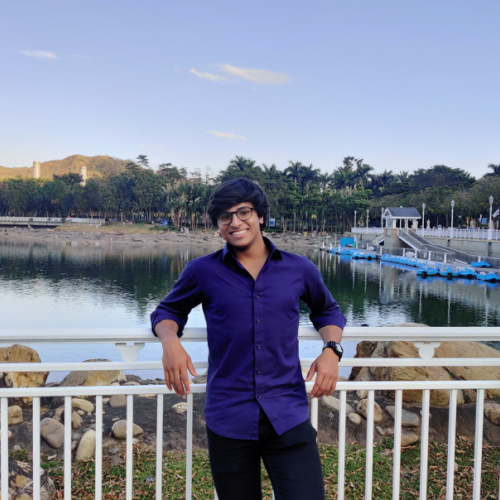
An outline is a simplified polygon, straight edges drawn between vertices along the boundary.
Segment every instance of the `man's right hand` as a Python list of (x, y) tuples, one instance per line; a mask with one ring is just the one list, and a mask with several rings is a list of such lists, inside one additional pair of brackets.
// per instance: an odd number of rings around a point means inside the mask
[(187, 370), (194, 376), (198, 375), (193, 365), (191, 358), (187, 353), (181, 343), (177, 335), (178, 324), (171, 320), (163, 320), (155, 325), (155, 331), (162, 344), (163, 352), (162, 360), (166, 384), (169, 390), (174, 390), (176, 394), (185, 398), (186, 394), (190, 394), (190, 383)]

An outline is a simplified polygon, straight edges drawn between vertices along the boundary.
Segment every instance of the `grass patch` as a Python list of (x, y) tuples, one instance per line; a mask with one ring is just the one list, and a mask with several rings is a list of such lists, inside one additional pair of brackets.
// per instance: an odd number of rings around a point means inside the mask
[[(134, 447), (134, 475), (133, 482), (134, 500), (150, 500), (155, 497), (156, 481), (155, 453), (139, 445)], [(373, 483), (373, 498), (382, 499), (392, 499), (393, 441), (388, 438), (374, 448)], [(168, 452), (164, 455), (162, 468), (163, 488), (162, 499), (185, 499), (185, 452)], [(464, 440), (458, 440), (456, 448), (456, 461), (458, 469), (454, 476), (454, 499), (467, 499), (472, 497), (473, 485), (474, 445)], [(346, 462), (345, 496), (350, 499), (364, 499), (366, 453), (364, 449), (356, 445), (347, 447)], [(445, 444), (431, 443), (429, 447), (428, 472), (428, 498), (440, 500), (445, 498), (446, 484), (447, 448)], [(403, 449), (401, 457), (401, 500), (418, 499), (420, 476), (420, 446), (413, 446)], [(481, 499), (498, 499), (500, 448), (484, 446), (483, 450)], [(207, 452), (200, 449), (193, 454), (193, 498), (197, 500), (212, 500), (214, 489)], [(113, 466), (108, 457), (103, 460), (103, 500), (125, 499), (126, 470), (125, 463)], [(95, 467), (93, 462), (72, 464), (72, 497), (84, 500), (93, 499), (95, 494)], [(338, 455), (336, 447), (323, 445), (319, 447), (322, 459), (327, 499), (337, 498)], [(54, 481), (57, 489), (56, 499), (63, 498), (64, 472), (62, 462), (42, 458), (42, 466)], [(262, 484), (265, 500), (271, 500), (271, 484), (264, 468), (262, 474)], [(10, 455), (19, 460), (31, 461), (24, 450)], [(119, 456), (124, 457), (124, 449)]]

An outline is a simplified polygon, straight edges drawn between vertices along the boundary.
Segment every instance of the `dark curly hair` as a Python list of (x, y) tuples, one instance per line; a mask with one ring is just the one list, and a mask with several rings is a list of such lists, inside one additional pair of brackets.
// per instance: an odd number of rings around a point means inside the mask
[(260, 186), (253, 182), (243, 178), (236, 179), (224, 182), (215, 189), (210, 198), (207, 210), (208, 214), (213, 225), (217, 227), (217, 218), (219, 214), (235, 205), (245, 202), (252, 203), (259, 217), (264, 217), (263, 224), (260, 224), (261, 232), (265, 228), (269, 214), (269, 202), (267, 196)]

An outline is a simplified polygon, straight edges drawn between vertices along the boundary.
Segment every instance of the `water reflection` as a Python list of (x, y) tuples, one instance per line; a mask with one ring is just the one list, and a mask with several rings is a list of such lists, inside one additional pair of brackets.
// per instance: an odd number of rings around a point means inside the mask
[[(81, 246), (73, 247), (39, 243), (8, 243), (0, 244), (0, 315), (2, 328), (45, 328), (78, 327), (83, 328), (148, 326), (149, 314), (169, 290), (188, 261), (214, 251), (208, 247), (104, 247)], [(358, 261), (321, 252), (303, 251), (320, 269), (325, 283), (348, 318), (348, 325), (367, 324), (371, 326), (410, 322), (424, 323), (433, 326), (498, 326), (500, 314), (500, 286), (472, 280), (449, 280), (442, 278), (419, 279), (414, 269), (404, 266), (373, 261)], [(66, 352), (45, 348), (44, 361), (54, 359), (72, 361), (95, 357), (95, 346), (82, 346), (77, 356), (73, 347)], [(201, 326), (205, 323), (201, 307), (197, 307), (190, 316), (188, 326)], [(322, 345), (309, 343), (300, 349), (303, 356), (314, 357)], [(141, 354), (141, 359), (159, 359), (158, 346), (148, 346)], [(189, 348), (196, 359), (205, 359), (207, 347), (191, 344)], [(301, 324), (309, 324), (308, 309), (301, 304)], [(110, 348), (108, 352), (100, 354), (111, 359), (119, 359), (118, 353)], [(347, 348), (352, 354), (354, 344)]]

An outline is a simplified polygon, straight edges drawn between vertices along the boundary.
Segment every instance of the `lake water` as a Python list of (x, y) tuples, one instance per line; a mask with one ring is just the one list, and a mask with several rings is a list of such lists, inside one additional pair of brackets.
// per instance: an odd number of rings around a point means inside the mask
[[(214, 251), (213, 247), (167, 248), (66, 246), (5, 241), (0, 243), (0, 328), (64, 328), (149, 327), (149, 315), (171, 287), (188, 261)], [(425, 323), (431, 326), (498, 326), (500, 315), (500, 285), (468, 280), (449, 280), (442, 278), (421, 279), (416, 277), (416, 270), (402, 266), (377, 262), (355, 261), (345, 257), (305, 250), (295, 252), (305, 255), (317, 265), (327, 286), (347, 317), (348, 326), (366, 324), (374, 326), (411, 322)], [(98, 357), (118, 361), (122, 359), (113, 346), (85, 344), (64, 346), (32, 345), (39, 353), (43, 361), (81, 361)], [(147, 345), (139, 354), (139, 360), (158, 360), (162, 357), (160, 345)], [(300, 347), (301, 357), (316, 357), (321, 351), (321, 342), (303, 342)], [(207, 360), (206, 344), (190, 343), (186, 346), (194, 360)], [(203, 314), (200, 306), (191, 312), (188, 326), (205, 326)], [(301, 324), (310, 324), (307, 307), (301, 305)], [(344, 342), (347, 355), (352, 356), (355, 351), (355, 342)], [(161, 372), (141, 372), (144, 378), (163, 377)], [(65, 374), (52, 373), (48, 381), (60, 380)], [(350, 369), (346, 368), (340, 374), (347, 376)]]

